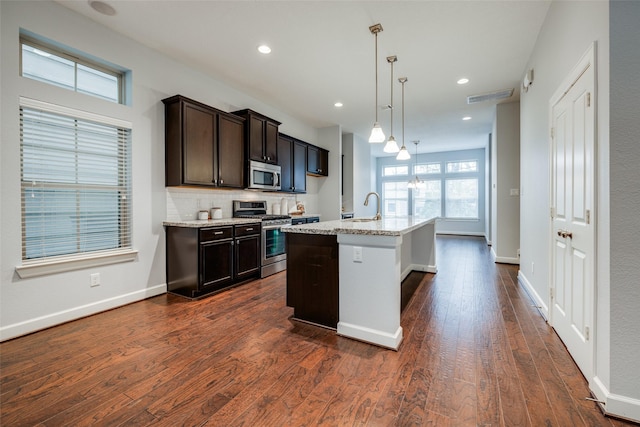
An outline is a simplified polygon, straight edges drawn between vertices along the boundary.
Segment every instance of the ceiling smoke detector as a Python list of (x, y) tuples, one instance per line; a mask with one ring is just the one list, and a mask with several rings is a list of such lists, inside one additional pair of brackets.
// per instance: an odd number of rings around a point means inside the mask
[(467, 103), (470, 104), (488, 101), (493, 100), (497, 100), (509, 98), (513, 95), (514, 89), (514, 88), (507, 89), (481, 94), (475, 95), (471, 95), (467, 97)]

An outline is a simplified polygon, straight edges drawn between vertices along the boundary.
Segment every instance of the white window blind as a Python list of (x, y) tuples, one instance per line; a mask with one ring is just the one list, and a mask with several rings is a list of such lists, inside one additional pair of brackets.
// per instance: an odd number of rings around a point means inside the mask
[(128, 123), (113, 119), (23, 98), (20, 109), (21, 141), (22, 233), (22, 260), (44, 260), (57, 257), (126, 249), (131, 248), (131, 199), (130, 176), (131, 129)]

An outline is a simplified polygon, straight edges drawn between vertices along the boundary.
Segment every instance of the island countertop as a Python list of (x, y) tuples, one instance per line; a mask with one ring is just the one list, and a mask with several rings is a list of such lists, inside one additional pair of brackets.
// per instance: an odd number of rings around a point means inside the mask
[(383, 218), (381, 220), (360, 222), (350, 219), (329, 221), (291, 226), (282, 227), (282, 232), (289, 233), (327, 235), (349, 234), (379, 236), (400, 236), (409, 233), (418, 228), (424, 225), (435, 222), (436, 217), (425, 219), (409, 216), (405, 217)]

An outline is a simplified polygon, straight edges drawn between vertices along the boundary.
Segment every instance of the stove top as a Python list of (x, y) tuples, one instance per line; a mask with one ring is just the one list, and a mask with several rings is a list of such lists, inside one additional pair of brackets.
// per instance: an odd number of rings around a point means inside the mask
[(264, 224), (272, 225), (279, 224), (286, 224), (291, 222), (291, 216), (287, 215), (267, 214), (267, 201), (233, 201), (233, 216), (237, 218), (244, 218), (261, 219)]
[(289, 219), (292, 217), (288, 215), (287, 215), (265, 214), (267, 213), (263, 214), (236, 214), (235, 217), (240, 218), (262, 219), (264, 221), (268, 220)]

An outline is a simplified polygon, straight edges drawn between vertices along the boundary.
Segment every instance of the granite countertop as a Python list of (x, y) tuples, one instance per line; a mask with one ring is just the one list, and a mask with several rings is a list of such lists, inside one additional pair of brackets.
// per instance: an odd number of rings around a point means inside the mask
[(239, 218), (222, 218), (224, 219), (200, 220), (187, 220), (183, 221), (179, 220), (169, 220), (163, 221), (163, 226), (187, 227), (190, 228), (199, 228), (221, 226), (261, 223), (261, 219)]
[(350, 219), (329, 221), (291, 226), (283, 227), (282, 231), (287, 233), (310, 234), (328, 235), (347, 234), (390, 236), (399, 236), (410, 232), (420, 227), (429, 223), (434, 223), (437, 218), (425, 219), (420, 219), (409, 216), (410, 217), (392, 218), (384, 218), (378, 221), (356, 222)]

